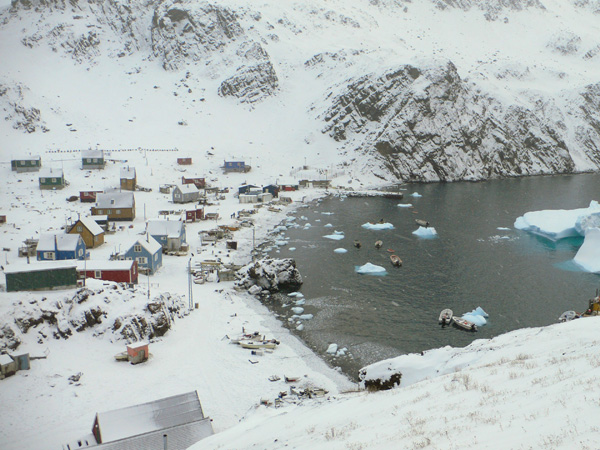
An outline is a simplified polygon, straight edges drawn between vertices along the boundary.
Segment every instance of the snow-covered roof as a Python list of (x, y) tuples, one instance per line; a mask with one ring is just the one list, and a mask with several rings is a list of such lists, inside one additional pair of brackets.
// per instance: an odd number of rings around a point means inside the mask
[(1, 354), (0, 357), (0, 365), (5, 365), (14, 362), (12, 358), (9, 355), (5, 354)]
[(79, 223), (80, 222), (95, 236), (102, 234), (104, 231), (97, 223), (92, 217), (85, 217), (77, 219)]
[(162, 250), (162, 245), (155, 240), (152, 236), (148, 236), (138, 239), (132, 246), (132, 247), (137, 244), (141, 245), (144, 248), (151, 254), (153, 254), (160, 250)]
[(184, 224), (182, 221), (173, 221), (157, 219), (147, 220), (146, 232), (153, 236), (157, 235), (171, 237), (176, 238), (180, 236), (183, 232)]
[(151, 402), (96, 414), (103, 442), (110, 442), (185, 424), (203, 420), (204, 417), (197, 391), (191, 392), (157, 400)]
[(129, 208), (133, 207), (134, 203), (134, 194), (131, 192), (113, 192), (109, 193), (98, 193), (96, 197), (96, 208)]
[(199, 192), (197, 187), (192, 183), (188, 184), (178, 185), (176, 188), (180, 190), (183, 194)]
[(25, 263), (16, 263), (5, 266), (4, 272), (7, 274), (12, 273), (21, 273), (39, 271), (43, 271), (57, 269), (63, 269), (76, 268), (76, 261), (37, 261), (29, 264)]
[(40, 236), (37, 247), (37, 251), (66, 251), (75, 250), (81, 237), (79, 234), (63, 234), (45, 233)]
[(39, 172), (39, 178), (62, 178), (63, 176), (63, 170), (58, 168), (53, 168), (45, 167), (47, 168), (42, 168)]
[(86, 271), (95, 270), (130, 270), (135, 261), (132, 260), (89, 260), (85, 261), (77, 261), (77, 270), (81, 271), (88, 270)]
[(84, 150), (80, 153), (82, 154), (82, 158), (103, 158), (104, 155), (102, 150)]
[(130, 167), (129, 166), (125, 167), (120, 168), (120, 178), (123, 179), (134, 179), (136, 176), (136, 172), (134, 167)]

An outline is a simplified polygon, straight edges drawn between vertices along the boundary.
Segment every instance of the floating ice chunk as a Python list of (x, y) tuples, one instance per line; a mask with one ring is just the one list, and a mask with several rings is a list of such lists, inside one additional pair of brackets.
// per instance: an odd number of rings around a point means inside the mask
[(294, 251), (297, 249), (294, 247), (290, 247), (289, 249), (290, 251)]
[(296, 328), (297, 331), (302, 331), (304, 328), (304, 324), (301, 323), (297, 325)]
[(589, 272), (596, 273), (600, 273), (600, 228), (592, 228), (587, 230), (583, 244), (579, 249), (573, 260), (580, 267)]
[(273, 229), (273, 232), (276, 233), (282, 232), (287, 230), (287, 227), (285, 226), (278, 226)]
[(365, 265), (361, 266), (357, 266), (355, 267), (355, 271), (360, 274), (376, 274), (378, 275), (387, 273), (385, 268), (375, 265), (371, 263), (366, 263)]
[(326, 215), (332, 215), (335, 213), (331, 212), (321, 212), (321, 214)]
[(343, 235), (344, 233), (345, 232), (341, 231), (334, 230), (333, 234), (338, 235)]
[(333, 343), (329, 345), (326, 351), (329, 354), (336, 354), (338, 349), (338, 345), (334, 343)]
[(294, 313), (300, 315), (298, 314), (302, 314), (304, 312), (304, 308), (296, 306), (296, 307), (291, 308)]
[(287, 241), (283, 240), (277, 240), (276, 242), (275, 240), (275, 245), (279, 246), (283, 246), (287, 245)]
[(295, 303), (297, 306), (304, 305), (306, 301), (306, 300), (302, 298), (296, 301), (295, 302)]
[(406, 204), (398, 204), (397, 206), (401, 208), (409, 208), (413, 206), (412, 204), (408, 203)]
[(570, 210), (546, 210), (529, 212), (517, 218), (514, 224), (515, 228), (533, 233), (547, 238), (554, 241), (573, 236), (583, 236), (588, 225), (593, 225), (596, 219), (589, 216), (594, 216), (600, 214), (600, 206), (597, 201), (592, 201), (588, 207)]
[(344, 248), (336, 248), (335, 250), (334, 248), (334, 253), (343, 254), (343, 253), (347, 253), (348, 250)]
[(342, 234), (335, 234), (331, 235), (326, 235), (322, 237), (333, 240), (339, 240), (344, 239), (344, 235)]
[(490, 316), (479, 306), (472, 311), (463, 315), (462, 318), (463, 318), (473, 323), (477, 326), (483, 326), (487, 324), (486, 318)]
[(301, 298), (305, 296), (301, 293), (296, 291), (286, 294), (290, 297), (296, 297)]
[(323, 226), (326, 227), (328, 227), (329, 228), (334, 226), (330, 223), (327, 224)]
[(394, 229), (394, 228), (393, 224), (389, 223), (372, 223), (368, 222), (362, 225), (362, 227), (366, 229), (375, 230)]
[(315, 219), (315, 222), (321, 222), (321, 219)]
[(303, 315), (299, 315), (298, 318), (300, 320), (309, 320), (313, 319), (314, 315), (312, 314), (301, 314)]
[(422, 197), (422, 195), (417, 192), (415, 192), (411, 194), (412, 197), (417, 198)]
[(304, 226), (304, 229), (310, 229), (312, 225), (310, 223), (306, 223)]
[[(600, 211), (596, 212), (592, 212), (588, 215), (584, 215), (577, 218), (575, 225), (575, 228), (580, 235), (585, 236), (588, 230), (594, 228), (600, 228)], [(591, 202), (590, 209), (594, 203), (598, 202)]]
[(437, 237), (437, 231), (432, 227), (419, 227), (418, 229), (412, 232), (412, 234), (416, 235), (422, 238), (432, 238)]
[(497, 230), (506, 231), (510, 230), (510, 228), (504, 227), (497, 227)]
[(346, 352), (347, 352), (347, 348), (345, 347), (341, 349), (340, 349), (336, 352), (336, 356), (338, 357), (341, 356), (345, 356)]

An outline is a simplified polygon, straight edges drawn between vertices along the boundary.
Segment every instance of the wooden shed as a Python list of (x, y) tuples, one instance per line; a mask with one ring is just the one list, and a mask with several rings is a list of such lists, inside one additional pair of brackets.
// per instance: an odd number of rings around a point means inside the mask
[(11, 160), (11, 170), (18, 173), (25, 172), (39, 171), (42, 166), (41, 161), (41, 156), (36, 156), (38, 157), (20, 158)]
[(98, 193), (102, 193), (104, 191), (80, 191), (80, 202), (94, 203), (96, 201), (96, 197)]
[(18, 368), (17, 362), (7, 354), (0, 354), (0, 379), (3, 379), (9, 376), (13, 375), (17, 372)]
[(198, 189), (202, 189), (206, 187), (206, 182), (205, 178), (201, 177), (195, 177), (187, 178), (183, 176), (182, 177), (182, 184), (185, 185), (190, 184), (194, 184)]
[(192, 158), (190, 157), (187, 157), (183, 158), (177, 158), (177, 164), (180, 165), (191, 165), (192, 163)]
[(202, 208), (198, 208), (194, 210), (190, 210), (186, 211), (186, 222), (195, 222), (199, 220), (203, 220), (204, 218), (204, 209)]
[(128, 359), (131, 364), (137, 364), (143, 362), (147, 360), (149, 356), (149, 344), (146, 342), (136, 342), (126, 346), (127, 351)]
[(128, 167), (122, 167), (120, 171), (120, 186), (121, 190), (135, 191), (136, 189), (137, 181), (136, 172), (135, 168), (127, 166)]
[(76, 288), (77, 284), (76, 261), (44, 261), (27, 264), (12, 264), (5, 267), (6, 287), (7, 292), (21, 291), (44, 290)]
[(197, 187), (193, 184), (185, 184), (180, 186), (176, 186), (173, 190), (172, 199), (174, 203), (186, 203), (195, 202), (199, 200), (200, 196), (200, 192)]

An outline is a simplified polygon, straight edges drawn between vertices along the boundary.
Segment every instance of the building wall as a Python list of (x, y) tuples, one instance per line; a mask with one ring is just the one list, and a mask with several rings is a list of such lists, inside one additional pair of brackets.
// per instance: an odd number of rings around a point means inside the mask
[[(135, 252), (135, 244), (124, 255), (126, 259), (130, 259), (136, 261), (138, 268), (145, 268), (149, 269), (151, 274), (152, 274), (162, 266), (162, 251), (159, 250), (155, 255), (151, 255), (147, 250), (142, 247), (140, 252)], [(141, 257), (147, 258), (148, 263), (141, 263), (139, 259)]]
[(120, 186), (122, 190), (135, 191), (136, 183), (137, 185), (136, 180), (135, 178), (131, 179), (122, 178), (120, 181)]
[(107, 215), (109, 220), (122, 221), (129, 221), (135, 219), (135, 207), (131, 208), (121, 208), (117, 209), (113, 208), (108, 209), (102, 208), (98, 208), (94, 206), (91, 209), (91, 215)]
[(36, 290), (46, 290), (66, 288), (74, 288), (77, 284), (77, 273), (75, 267), (69, 268), (54, 269), (43, 271), (12, 273), (5, 274), (6, 278), (6, 288), (7, 292)]
[(64, 188), (65, 183), (64, 182), (64, 178), (48, 178), (40, 177), (39, 179), (39, 183), (40, 189), (60, 189)]
[[(104, 243), (104, 233), (98, 235), (94, 235), (84, 226), (80, 223), (76, 222), (69, 232), (69, 234), (79, 234), (82, 238), (85, 244), (86, 248), (94, 248), (99, 246)], [(78, 226), (82, 226), (82, 231), (78, 231)]]

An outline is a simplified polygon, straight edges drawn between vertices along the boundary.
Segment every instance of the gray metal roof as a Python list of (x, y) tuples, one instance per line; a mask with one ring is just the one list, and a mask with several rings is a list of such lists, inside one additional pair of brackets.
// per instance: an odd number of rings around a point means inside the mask
[(151, 402), (97, 414), (97, 418), (103, 443), (110, 442), (154, 432), (203, 420), (204, 417), (197, 391), (191, 392), (157, 400)]

